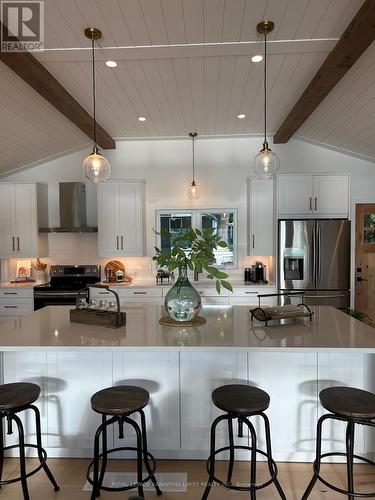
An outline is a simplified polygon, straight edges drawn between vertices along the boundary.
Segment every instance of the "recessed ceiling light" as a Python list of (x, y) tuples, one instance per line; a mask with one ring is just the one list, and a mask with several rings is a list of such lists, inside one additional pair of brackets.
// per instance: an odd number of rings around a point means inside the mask
[(251, 59), (252, 61), (253, 62), (261, 62), (263, 60), (263, 56), (261, 55), (254, 55), (254, 57), (253, 55)]
[(240, 114), (236, 116), (240, 119), (243, 119), (247, 116), (244, 114)]
[(142, 116), (140, 116), (139, 118), (138, 116), (138, 120), (141, 122), (145, 122), (146, 120), (146, 118)]
[(106, 66), (112, 68), (114, 68), (118, 66), (118, 63), (117, 62), (112, 60), (109, 60), (105, 62)]

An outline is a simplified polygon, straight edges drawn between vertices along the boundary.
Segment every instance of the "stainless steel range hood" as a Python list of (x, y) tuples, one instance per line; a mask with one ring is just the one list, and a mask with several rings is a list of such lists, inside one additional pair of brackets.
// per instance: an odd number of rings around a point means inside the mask
[(86, 213), (86, 188), (85, 184), (78, 182), (61, 182), (59, 185), (59, 196), (60, 218), (60, 227), (41, 228), (40, 232), (61, 233), (74, 233), (78, 232), (83, 233), (90, 233), (97, 232), (97, 227), (87, 226)]

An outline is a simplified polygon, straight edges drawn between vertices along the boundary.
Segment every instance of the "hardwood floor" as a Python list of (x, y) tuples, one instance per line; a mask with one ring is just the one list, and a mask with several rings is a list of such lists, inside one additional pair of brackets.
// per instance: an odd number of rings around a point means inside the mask
[[(60, 492), (54, 492), (44, 473), (40, 472), (29, 479), (29, 489), (31, 500), (89, 500), (90, 494), (83, 490), (85, 482), (85, 474), (88, 461), (84, 459), (49, 459), (49, 464), (61, 488)], [(206, 478), (205, 463), (201, 461), (168, 461), (164, 460), (157, 463), (157, 472), (187, 472), (188, 484), (187, 492), (167, 492), (162, 495), (165, 500), (200, 500)], [(279, 463), (279, 478), (288, 500), (299, 500), (311, 476), (311, 464), (303, 463)], [(355, 465), (355, 472), (356, 483), (359, 491), (375, 491), (375, 468), (367, 465)], [(249, 493), (230, 491), (217, 486), (212, 488), (209, 499), (216, 500), (249, 500)], [(325, 465), (323, 469), (328, 480), (332, 481), (341, 487), (345, 487), (345, 465)], [(311, 500), (332, 500), (346, 498), (317, 483), (310, 497)], [(2, 487), (0, 491), (0, 500), (23, 500), (20, 482)], [(236, 462), (234, 481), (246, 482), (248, 477), (248, 464), (244, 462)], [(134, 471), (133, 463), (116, 460), (110, 462), (109, 470), (116, 471)], [(273, 500), (279, 498), (274, 487), (271, 486), (257, 493), (257, 500)], [(100, 499), (106, 500), (126, 499), (136, 493), (132, 492), (116, 493), (102, 492)], [(8, 459), (5, 464), (4, 479), (11, 474), (18, 473), (18, 463), (16, 459)], [(266, 477), (265, 463), (259, 463), (259, 480)], [(226, 462), (218, 462), (218, 472), (224, 473), (226, 469)], [(156, 493), (147, 491), (145, 495), (147, 499), (157, 498)], [(30, 467), (36, 462), (32, 459), (28, 463)]]

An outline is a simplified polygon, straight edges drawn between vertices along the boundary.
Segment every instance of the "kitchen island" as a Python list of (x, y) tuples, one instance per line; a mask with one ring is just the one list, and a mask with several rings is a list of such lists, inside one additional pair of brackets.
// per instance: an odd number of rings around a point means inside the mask
[[(69, 322), (69, 307), (48, 307), (0, 325), (0, 349), (2, 353), (3, 382), (32, 381), (42, 386), (42, 395), (38, 403), (43, 418), (44, 444), (50, 456), (76, 457), (91, 456), (93, 437), (100, 417), (92, 412), (89, 401), (92, 394), (102, 388), (116, 384), (134, 384), (143, 386), (151, 393), (151, 403), (147, 409), (150, 448), (158, 458), (203, 458), (207, 456), (210, 423), (218, 413), (211, 403), (211, 391), (219, 385), (238, 382), (256, 384), (271, 395), (271, 405), (267, 412), (271, 420), (274, 454), (277, 460), (302, 461), (314, 459), (316, 421), (322, 410), (318, 403), (318, 393), (322, 388), (334, 385), (348, 385), (375, 391), (375, 330), (331, 307), (315, 307), (312, 323), (307, 319), (287, 320), (267, 327), (257, 322), (251, 322), (248, 308), (243, 306), (205, 306), (201, 313), (208, 320), (205, 325), (193, 328), (160, 326), (158, 321), (163, 313), (162, 307), (154, 304), (130, 304), (123, 307), (127, 314), (127, 325), (116, 330)], [(370, 430), (359, 429), (356, 438), (357, 451), (371, 456), (375, 449), (375, 442)], [(343, 450), (345, 437), (343, 429), (326, 427), (325, 446)], [(226, 443), (224, 427), (217, 442)], [(118, 445), (116, 430), (110, 440)], [(236, 441), (246, 444), (248, 439), (246, 435)], [(133, 436), (126, 436), (129, 443)], [(260, 445), (263, 438), (260, 431)]]

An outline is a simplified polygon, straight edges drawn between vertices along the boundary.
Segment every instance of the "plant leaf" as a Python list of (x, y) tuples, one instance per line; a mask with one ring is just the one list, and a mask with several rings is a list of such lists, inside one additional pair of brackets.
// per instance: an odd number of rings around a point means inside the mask
[(219, 295), (221, 292), (221, 284), (219, 280), (217, 280), (216, 283), (216, 290)]
[(231, 284), (227, 281), (223, 280), (224, 281), (221, 281), (222, 286), (233, 293), (233, 288)]

